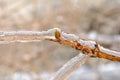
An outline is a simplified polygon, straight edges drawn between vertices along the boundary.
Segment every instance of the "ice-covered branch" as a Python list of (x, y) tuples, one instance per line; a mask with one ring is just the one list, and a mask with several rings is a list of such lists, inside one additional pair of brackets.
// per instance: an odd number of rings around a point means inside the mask
[(67, 62), (63, 67), (59, 69), (57, 73), (56, 72), (55, 76), (52, 77), (51, 80), (66, 80), (66, 79), (71, 73), (77, 69), (83, 64), (84, 64), (86, 60), (88, 57), (89, 56), (79, 53), (81, 54), (79, 54)]
[(84, 40), (80, 39), (79, 37), (73, 34), (68, 34), (62, 31), (58, 28), (52, 28), (54, 29), (50, 29), (47, 31), (0, 31), (0, 44), (4, 43), (15, 42), (25, 42), (36, 41), (47, 40), (57, 42), (61, 44), (67, 45), (78, 50), (83, 52), (85, 54), (89, 53), (90, 55), (91, 53), (91, 57), (96, 57), (103, 58), (115, 61), (120, 61), (120, 52), (115, 51), (107, 49), (104, 48), (95, 42), (96, 41)]
[(54, 34), (56, 29), (59, 29), (57, 28), (53, 28), (55, 29), (50, 29), (47, 31), (0, 31), (0, 44), (3, 44), (13, 42), (26, 42), (39, 41), (47, 39), (51, 39), (54, 38)]
[(51, 29), (47, 31), (0, 31), (0, 44), (8, 43), (13, 42), (25, 42), (36, 41), (47, 40), (60, 43), (61, 44), (63, 44), (71, 47), (76, 49), (77, 50), (81, 51), (84, 54), (80, 54), (75, 57), (69, 61), (59, 70), (58, 71), (55, 75), (55, 76), (50, 79), (52, 80), (63, 80), (67, 78), (71, 72), (72, 72), (85, 62), (85, 59), (86, 61), (88, 54), (91, 57), (95, 57), (102, 58), (114, 61), (119, 61), (120, 63), (120, 52), (115, 51), (108, 49), (105, 48), (96, 43), (95, 41), (85, 40), (80, 39), (79, 37), (73, 34), (68, 34), (64, 32), (57, 28), (53, 28), (55, 29)]

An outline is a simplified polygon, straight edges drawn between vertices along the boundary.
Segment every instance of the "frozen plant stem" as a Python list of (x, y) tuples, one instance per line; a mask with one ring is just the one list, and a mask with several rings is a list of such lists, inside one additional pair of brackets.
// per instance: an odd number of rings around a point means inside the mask
[(85, 62), (86, 58), (87, 60), (88, 54), (91, 57), (98, 58), (102, 58), (114, 61), (116, 61), (120, 62), (120, 52), (115, 51), (108, 49), (105, 48), (101, 46), (94, 41), (88, 41), (80, 39), (79, 37), (73, 34), (68, 34), (64, 32), (63, 32), (58, 28), (53, 28), (55, 29), (51, 29), (47, 31), (40, 31), (42, 32), (38, 31), (0, 31), (0, 44), (4, 44), (12, 42), (28, 42), (37, 41), (46, 40), (60, 43), (61, 44), (69, 46), (73, 48), (82, 52), (84, 54), (80, 54), (66, 63), (60, 70), (59, 69), (55, 76), (50, 79), (53, 80), (63, 80), (67, 78), (71, 72), (72, 72)]
[(104, 58), (110, 60), (115, 61), (119, 61), (120, 63), (120, 52), (115, 51), (107, 49), (101, 46), (94, 41), (87, 41), (80, 39), (79, 38), (79, 37), (73, 34), (68, 34), (62, 31), (58, 28), (52, 28), (54, 29), (50, 29), (47, 31), (0, 31), (0, 44), (3, 44), (13, 42), (27, 42), (36, 41), (47, 40), (60, 43), (61, 44), (63, 44), (71, 47), (76, 49), (77, 50), (81, 51), (85, 54), (89, 53), (91, 56), (92, 57)]
[(51, 80), (66, 80), (71, 73), (77, 69), (83, 64), (84, 64), (86, 60), (88, 57), (88, 55), (86, 55), (79, 53), (79, 54), (70, 60), (64, 65), (63, 66), (63, 67), (59, 69), (55, 75), (55, 76), (52, 77)]
[(55, 31), (57, 28), (53, 28), (55, 29), (51, 29), (47, 31), (40, 31), (42, 32), (38, 31), (0, 31), (0, 44), (2, 44), (14, 42), (28, 42), (39, 41), (47, 39), (52, 39), (55, 37), (53, 36)]

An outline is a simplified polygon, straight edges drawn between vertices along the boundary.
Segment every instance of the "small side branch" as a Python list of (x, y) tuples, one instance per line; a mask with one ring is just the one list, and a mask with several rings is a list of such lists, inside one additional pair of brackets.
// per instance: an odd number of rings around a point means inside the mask
[(57, 73), (56, 72), (55, 76), (52, 77), (51, 80), (66, 80), (67, 77), (68, 79), (68, 77), (71, 73), (77, 69), (83, 64), (84, 64), (86, 60), (88, 57), (88, 55), (86, 55), (79, 53), (81, 54), (79, 54), (67, 62), (63, 67), (59, 69)]

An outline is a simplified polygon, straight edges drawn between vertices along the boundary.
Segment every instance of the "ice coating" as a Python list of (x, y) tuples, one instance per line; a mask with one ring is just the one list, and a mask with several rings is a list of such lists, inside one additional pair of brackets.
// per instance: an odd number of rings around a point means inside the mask
[(79, 67), (83, 64), (84, 64), (88, 56), (87, 56), (83, 54), (79, 53), (79, 54), (66, 63), (63, 67), (61, 67), (55, 75), (56, 76), (54, 76), (49, 80), (62, 80), (60, 78), (64, 77), (66, 75), (64, 74), (69, 74), (69, 71), (76, 68), (76, 70), (78, 66)]
[(89, 46), (90, 48), (94, 49), (95, 47), (96, 42), (94, 41), (85, 41), (81, 39), (78, 40), (78, 41), (81, 45), (85, 46)]
[(50, 29), (47, 31), (42, 31), (43, 34), (49, 34), (54, 35), (56, 30), (58, 30), (61, 34), (61, 29), (57, 28), (52, 28), (54, 29)]
[(79, 37), (73, 34), (68, 34), (64, 32), (62, 32), (62, 37), (68, 40), (74, 41), (72, 40), (78, 40), (79, 38)]
[(0, 31), (0, 44), (7, 44), (13, 42), (30, 42), (37, 41), (41, 41), (49, 37), (49, 38), (53, 39), (54, 35), (55, 35), (55, 31), (58, 30), (60, 32), (62, 31), (58, 28), (52, 28), (54, 29), (50, 29), (46, 31)]
[(84, 46), (88, 46), (93, 49), (95, 48), (95, 46), (96, 42), (94, 41), (87, 41), (80, 39), (79, 38), (79, 37), (73, 34), (68, 34), (64, 32), (62, 32), (62, 36), (63, 38), (71, 41), (76, 40), (82, 45)]
[[(0, 31), (0, 44), (7, 44), (13, 42), (27, 42), (40, 41), (47, 40), (54, 41), (58, 41), (60, 43), (59, 41), (63, 40), (63, 42), (65, 41), (68, 42), (67, 41), (72, 44), (75, 44), (71, 42), (76, 41), (79, 43), (80, 43), (81, 46), (87, 46), (92, 49), (95, 49), (96, 42), (94, 41), (90, 41), (90, 40), (88, 41), (80, 39), (79, 37), (73, 34), (68, 34), (64, 32), (60, 32), (62, 31), (58, 28), (52, 28), (54, 29), (50, 29), (46, 31)], [(104, 48), (98, 44), (98, 48), (101, 52), (111, 55), (120, 57), (120, 52), (114, 51)], [(56, 33), (56, 31), (61, 35), (59, 36), (57, 35), (59, 39), (62, 39), (60, 40), (56, 40), (57, 38), (55, 37)], [(67, 45), (65, 44), (69, 44), (67, 43), (63, 43), (63, 44)]]
[(119, 56), (120, 58), (120, 52), (113, 51), (105, 48), (101, 46), (99, 46), (100, 51), (110, 55)]
[(46, 31), (23, 31), (25, 30), (21, 31), (0, 31), (0, 36), (7, 36), (8, 34), (8, 36), (21, 35), (34, 35), (38, 36), (43, 35), (54, 35), (56, 29), (60, 31), (60, 32), (62, 31), (58, 28), (52, 28), (54, 29), (50, 29)]

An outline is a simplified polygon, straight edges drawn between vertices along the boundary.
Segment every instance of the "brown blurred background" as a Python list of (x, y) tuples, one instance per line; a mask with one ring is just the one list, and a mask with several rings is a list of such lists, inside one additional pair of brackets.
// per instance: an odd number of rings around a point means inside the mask
[[(111, 49), (115, 50), (120, 51), (120, 0), (0, 0), (0, 31), (27, 30), (41, 31), (50, 29), (56, 27), (60, 28), (64, 31), (68, 33), (72, 33), (78, 35), (83, 38), (89, 38), (97, 36), (94, 40), (96, 41), (105, 47)], [(79, 52), (69, 47), (52, 42), (47, 41), (44, 41), (40, 42), (20, 43), (0, 44), (0, 80), (49, 80), (52, 75), (64, 64), (73, 57), (77, 55)], [(69, 80), (120, 80), (120, 63), (118, 62), (114, 62), (103, 59), (88, 59), (88, 61), (81, 67), (77, 70), (70, 76)], [(106, 37), (102, 37), (104, 36), (108, 36), (108, 38)], [(103, 39), (97, 39), (101, 37)], [(117, 36), (117, 38), (115, 37), (113, 36)], [(96, 35), (101, 35), (99, 36)]]

